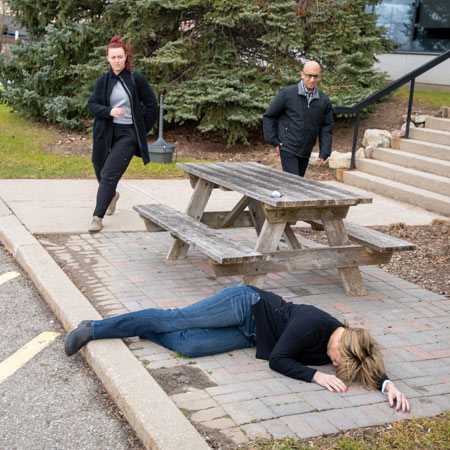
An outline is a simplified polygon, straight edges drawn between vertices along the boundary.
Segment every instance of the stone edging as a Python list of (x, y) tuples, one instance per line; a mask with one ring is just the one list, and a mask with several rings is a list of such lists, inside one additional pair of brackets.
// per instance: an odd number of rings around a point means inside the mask
[[(147, 449), (170, 450), (188, 449), (197, 450), (205, 450), (210, 448), (202, 437), (121, 340), (92, 341), (82, 352), (85, 358), (127, 419)], [(76, 287), (34, 236), (33, 237), (2, 200), (0, 198), (0, 241), (14, 257), (18, 263), (27, 273), (48, 305), (66, 330), (74, 329), (80, 321), (86, 319), (101, 319), (101, 317), (86, 298)]]

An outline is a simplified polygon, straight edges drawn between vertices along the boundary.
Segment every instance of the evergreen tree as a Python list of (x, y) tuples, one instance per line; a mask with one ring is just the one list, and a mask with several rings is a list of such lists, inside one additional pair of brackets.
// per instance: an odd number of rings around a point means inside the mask
[(381, 36), (384, 30), (376, 27), (376, 15), (366, 12), (366, 4), (377, 4), (379, 0), (218, 0), (115, 0), (108, 2), (92, 0), (61, 2), (53, 0), (41, 0), (33, 5), (27, 0), (11, 0), (10, 5), (23, 25), (27, 27), (35, 40), (22, 43), (14, 49), (12, 58), (0, 58), (0, 80), (5, 88), (1, 97), (13, 107), (27, 114), (47, 117), (50, 121), (73, 127), (80, 125), (80, 119), (87, 118), (86, 101), (96, 79), (107, 67), (103, 51), (112, 34), (121, 34), (123, 38), (132, 40), (135, 47), (135, 68), (145, 74), (156, 91), (166, 93), (166, 120), (181, 124), (188, 121), (194, 121), (201, 131), (219, 131), (227, 138), (229, 145), (239, 140), (246, 141), (249, 130), (260, 126), (263, 112), (274, 95), (281, 87), (298, 82), (303, 61), (315, 58), (323, 67), (323, 87), (336, 104), (352, 104), (379, 87), (383, 77), (373, 69), (375, 55), (391, 49), (393, 44)]

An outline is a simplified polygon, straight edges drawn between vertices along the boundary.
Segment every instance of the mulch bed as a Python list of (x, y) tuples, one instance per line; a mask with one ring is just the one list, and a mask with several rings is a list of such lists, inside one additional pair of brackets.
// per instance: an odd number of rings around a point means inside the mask
[[(450, 298), (450, 221), (435, 219), (430, 225), (408, 226), (403, 223), (398, 223), (387, 226), (379, 226), (369, 227), (376, 230), (415, 244), (419, 247), (415, 251), (394, 252), (391, 262), (381, 266), (383, 270), (435, 293)], [(302, 229), (302, 234), (306, 237), (321, 243), (326, 243), (326, 238), (323, 232)]]

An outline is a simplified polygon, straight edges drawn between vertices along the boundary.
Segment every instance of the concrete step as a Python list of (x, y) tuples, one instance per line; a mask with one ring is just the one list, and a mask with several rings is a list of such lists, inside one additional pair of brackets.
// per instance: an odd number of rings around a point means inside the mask
[(437, 144), (450, 146), (450, 132), (424, 128), (417, 128), (411, 127), (410, 129), (409, 136), (410, 138), (424, 141)]
[(405, 152), (423, 155), (428, 157), (432, 157), (441, 160), (450, 161), (450, 146), (448, 146), (437, 144), (425, 142), (413, 139), (398, 139), (399, 144), (398, 149)]
[(445, 131), (450, 132), (450, 119), (444, 118), (440, 118), (431, 116), (427, 116), (425, 124), (425, 127), (437, 130)]
[(383, 178), (356, 170), (344, 171), (342, 175), (342, 181), (347, 184), (351, 185), (403, 202), (411, 204), (442, 215), (450, 217), (450, 197), (394, 181)]
[(450, 177), (450, 161), (445, 161), (421, 155), (388, 148), (375, 148), (373, 154), (374, 159), (398, 165), (404, 167), (426, 172), (445, 177)]
[(450, 197), (450, 178), (444, 177), (437, 175), (430, 174), (413, 169), (403, 167), (383, 161), (379, 161), (372, 159), (356, 159), (356, 168), (361, 171), (394, 181), (444, 195)]

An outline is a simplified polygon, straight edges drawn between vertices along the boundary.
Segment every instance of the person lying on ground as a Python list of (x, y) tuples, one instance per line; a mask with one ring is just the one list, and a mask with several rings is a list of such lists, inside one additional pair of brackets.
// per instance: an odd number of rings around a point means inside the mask
[[(66, 338), (65, 351), (68, 356), (75, 354), (90, 341), (96, 339), (138, 337), (150, 340), (169, 349), (190, 357), (199, 357), (227, 352), (238, 349), (256, 346), (256, 357), (268, 360), (270, 368), (284, 375), (307, 382), (314, 382), (333, 392), (344, 392), (348, 390), (346, 383), (361, 382), (366, 389), (377, 389), (386, 394), (390, 407), (396, 406), (397, 411), (410, 412), (410, 406), (406, 396), (386, 377), (384, 365), (379, 346), (366, 329), (349, 327), (326, 312), (310, 305), (287, 302), (278, 295), (252, 286), (240, 285), (226, 288), (207, 298), (181, 309), (146, 309), (101, 320), (83, 321)], [(327, 374), (309, 366), (322, 366), (330, 363), (336, 367), (336, 375)]]

